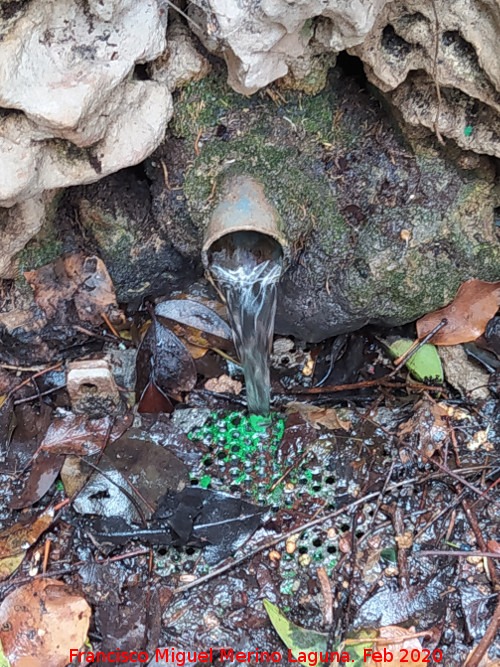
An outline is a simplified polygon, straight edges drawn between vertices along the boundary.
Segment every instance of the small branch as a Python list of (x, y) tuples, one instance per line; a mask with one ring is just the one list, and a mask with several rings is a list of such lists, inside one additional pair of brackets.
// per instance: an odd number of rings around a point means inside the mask
[(437, 105), (436, 116), (434, 122), (434, 131), (439, 142), (444, 145), (444, 141), (440, 133), (438, 125), (441, 107), (441, 94), (438, 80), (437, 71), (439, 51), (439, 40), (440, 26), (436, 7), (435, 0), (431, 0), (435, 21), (435, 48), (433, 70), (433, 78), (436, 89), (437, 101)]
[(448, 324), (448, 320), (444, 317), (439, 324), (421, 340), (416, 340), (406, 352), (393, 362), (397, 365), (391, 372), (388, 377), (394, 376), (407, 361), (417, 353), (424, 345), (428, 343), (433, 336), (441, 329)]
[(226, 572), (258, 554), (259, 553), (296, 534), (330, 520), (359, 505), (369, 501), (378, 496), (378, 492), (373, 492), (356, 501), (340, 509), (314, 519), (285, 533), (280, 534), (276, 537), (266, 541), (247, 554), (240, 557), (218, 568), (213, 571), (179, 587), (174, 590), (175, 594), (184, 592)]
[(483, 637), (470, 656), (466, 663), (466, 667), (478, 667), (482, 659), (495, 639), (497, 633), (500, 627), (500, 595), (499, 595), (495, 611)]
[(416, 557), (433, 556), (440, 556), (463, 557), (477, 557), (496, 558), (500, 558), (500, 553), (491, 552), (487, 551), (472, 551), (458, 550), (454, 551), (438, 550), (426, 550), (424, 551), (413, 551), (412, 555)]

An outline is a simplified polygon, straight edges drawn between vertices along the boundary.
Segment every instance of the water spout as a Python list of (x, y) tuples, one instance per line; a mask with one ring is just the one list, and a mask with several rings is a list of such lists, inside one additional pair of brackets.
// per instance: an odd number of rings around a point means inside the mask
[(267, 416), (270, 410), (270, 379), (269, 360), (273, 334), (276, 308), (277, 286), (282, 270), (284, 254), (277, 223), (278, 218), (276, 212), (265, 197), (262, 186), (251, 178), (239, 176), (227, 183), (223, 195), (214, 211), (207, 231), (203, 253), (204, 262), (223, 294), (226, 301), (236, 349), (244, 370), (248, 408), (251, 413)]

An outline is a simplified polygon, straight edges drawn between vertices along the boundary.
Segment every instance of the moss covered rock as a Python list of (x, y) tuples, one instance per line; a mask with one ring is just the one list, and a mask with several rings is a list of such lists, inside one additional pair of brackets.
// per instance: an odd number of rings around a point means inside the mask
[(248, 98), (237, 94), (226, 86), (223, 73), (216, 72), (183, 90), (176, 102), (170, 142), (183, 142), (182, 169), (175, 181), (176, 202), (181, 201), (183, 213), (176, 222), (172, 212), (172, 195), (165, 186), (165, 167), (148, 165), (153, 191), (153, 209), (159, 222), (169, 221), (169, 241), (194, 261), (199, 254), (203, 233), (224, 177), (231, 172), (247, 172), (261, 181), (281, 217), (290, 248), (289, 264), (282, 281), (276, 329), (315, 341), (372, 322), (394, 325), (410, 321), (450, 301), (461, 281), (473, 277), (489, 280), (500, 279), (500, 245), (494, 229), (494, 174), (487, 159), (446, 152), (431, 141), (416, 143), (405, 140), (380, 102), (337, 68), (331, 72), (327, 87), (315, 96), (272, 88)]

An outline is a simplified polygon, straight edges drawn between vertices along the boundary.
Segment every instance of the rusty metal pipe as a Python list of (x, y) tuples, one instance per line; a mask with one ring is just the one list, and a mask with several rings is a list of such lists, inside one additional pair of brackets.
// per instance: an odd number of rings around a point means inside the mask
[(210, 248), (224, 236), (243, 231), (249, 231), (263, 234), (276, 240), (280, 245), (286, 257), (287, 243), (282, 231), (280, 218), (276, 210), (266, 197), (262, 184), (252, 177), (245, 175), (237, 175), (228, 178), (222, 186), (218, 202), (213, 211), (205, 233), (202, 249), (202, 260), (205, 267), (209, 269), (210, 259)]

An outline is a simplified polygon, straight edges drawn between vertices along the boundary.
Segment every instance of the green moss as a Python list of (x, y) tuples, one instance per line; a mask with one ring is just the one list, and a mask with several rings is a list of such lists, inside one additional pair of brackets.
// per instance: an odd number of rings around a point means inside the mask
[(180, 91), (174, 105), (174, 116), (170, 126), (173, 134), (194, 143), (200, 129), (217, 125), (229, 110), (233, 110), (237, 108), (244, 108), (248, 99), (232, 90), (225, 81), (225, 74), (221, 68), (199, 81), (190, 83)]
[(35, 270), (53, 261), (63, 253), (63, 243), (58, 237), (53, 222), (57, 208), (63, 193), (61, 190), (47, 207), (44, 221), (40, 230), (36, 236), (26, 245), (24, 249), (17, 254), (16, 259), (18, 267), (20, 284), (24, 284), (25, 280), (23, 276), (24, 271)]
[[(285, 235), (297, 239), (304, 233), (318, 231), (325, 254), (338, 253), (343, 246), (348, 234), (348, 228), (339, 210), (327, 179), (317, 168), (318, 152), (323, 150), (323, 143), (333, 141), (344, 128), (336, 122), (333, 107), (336, 97), (330, 92), (310, 97), (290, 90), (285, 93), (287, 101), (278, 110), (274, 101), (264, 94), (246, 98), (231, 91), (218, 73), (214, 73), (200, 82), (192, 84), (177, 103), (174, 131), (194, 144), (200, 128), (204, 128), (199, 150), (186, 174), (183, 189), (193, 221), (202, 230), (216, 200), (213, 194), (224, 177), (231, 173), (245, 173), (253, 176), (263, 184), (267, 195), (274, 204), (286, 228)], [(227, 125), (231, 132), (230, 140), (222, 140), (213, 135), (219, 122)], [(298, 147), (297, 132), (306, 135)]]

